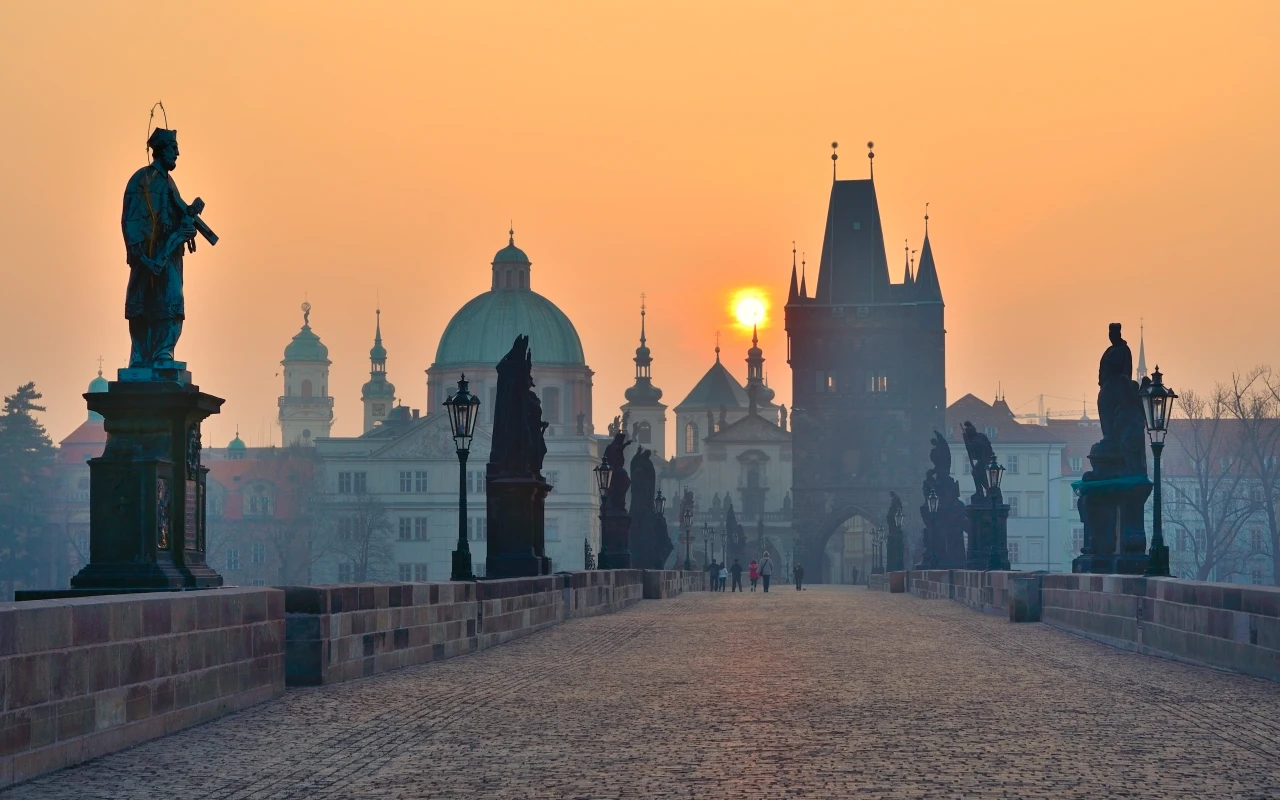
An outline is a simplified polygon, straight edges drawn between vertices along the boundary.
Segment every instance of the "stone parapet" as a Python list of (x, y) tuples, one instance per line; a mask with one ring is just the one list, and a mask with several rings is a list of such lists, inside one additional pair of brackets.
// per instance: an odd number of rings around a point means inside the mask
[(888, 592), (890, 585), (889, 577), (888, 573), (874, 573), (867, 576), (867, 588), (874, 591), (881, 591)]
[(451, 583), (364, 584), (285, 587), (287, 646), (284, 678), (289, 686), (323, 685), (458, 656), (495, 646), (569, 619), (621, 611), (644, 597), (642, 570), (597, 570), (560, 573), (548, 576)]
[(667, 599), (688, 591), (700, 591), (705, 590), (706, 580), (706, 573), (699, 571), (667, 570), (643, 570), (644, 588), (644, 599)]
[(1042, 577), (1042, 620), (1047, 624), (1072, 631), (1126, 649), (1198, 663), (1280, 681), (1280, 587), (1201, 582), (1170, 578), (1151, 578), (1115, 575), (1049, 574)]
[(6, 786), (222, 716), (284, 693), (284, 592), (256, 587), (106, 596), (0, 603), (0, 675), (3, 679), (3, 710), (0, 714), (0, 786)]
[(984, 613), (1003, 615), (1008, 613), (1013, 578), (1018, 576), (1034, 574), (1014, 571), (985, 571), (953, 569), (944, 570), (913, 571), (905, 573), (905, 580), (911, 594), (927, 599), (952, 599)]

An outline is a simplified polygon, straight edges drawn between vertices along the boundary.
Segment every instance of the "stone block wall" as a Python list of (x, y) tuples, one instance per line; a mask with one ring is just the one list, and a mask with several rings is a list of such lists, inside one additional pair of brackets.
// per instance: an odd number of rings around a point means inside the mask
[[(682, 570), (643, 570), (644, 590), (643, 599), (667, 599), (678, 595), (686, 591), (700, 591), (705, 590), (706, 580), (706, 573), (693, 571), (686, 572)], [(744, 583), (746, 579), (744, 574)]]
[(1032, 573), (1005, 571), (956, 570), (911, 571), (904, 573), (904, 580), (911, 593), (926, 599), (952, 599), (984, 613), (1007, 615), (1013, 577)]
[(1201, 582), (1177, 579), (1110, 575), (1048, 574), (1041, 581), (1041, 621), (1123, 648), (1223, 668), (1280, 681), (1280, 587)]
[(874, 591), (889, 591), (890, 580), (888, 573), (872, 573), (867, 576), (867, 588)]
[(621, 611), (644, 597), (642, 570), (571, 571), (543, 577), (479, 581), (475, 583), (327, 585), (285, 588), (287, 647), (285, 679), (289, 686), (328, 684), (461, 655), (491, 647), (571, 619)]
[(279, 590), (254, 587), (0, 603), (0, 677), (4, 703), (0, 718), (0, 786), (6, 786), (222, 716), (284, 693), (284, 594)]
[(695, 570), (695, 571), (681, 571), (682, 592), (703, 591), (709, 591), (707, 572)]

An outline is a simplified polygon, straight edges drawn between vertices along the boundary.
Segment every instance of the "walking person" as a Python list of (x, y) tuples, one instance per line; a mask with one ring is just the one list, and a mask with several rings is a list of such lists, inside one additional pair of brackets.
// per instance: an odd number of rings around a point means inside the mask
[(764, 593), (768, 593), (773, 569), (773, 563), (767, 550), (765, 551), (759, 566), (759, 572), (761, 577)]
[(749, 564), (748, 571), (751, 587), (750, 591), (755, 592), (759, 576), (759, 571), (758, 562), (754, 558)]
[(802, 591), (802, 583), (804, 575), (804, 570), (803, 565), (797, 562), (793, 569), (796, 591)]
[(735, 591), (739, 592), (743, 591), (742, 582), (742, 576), (743, 568), (736, 557), (729, 571), (732, 577), (732, 584), (731, 591)]
[(715, 591), (718, 580), (718, 574), (714, 560), (709, 560), (706, 566), (707, 580), (707, 590), (711, 591)]
[(728, 574), (728, 568), (722, 563), (719, 570), (719, 591), (723, 593), (726, 589), (726, 586)]

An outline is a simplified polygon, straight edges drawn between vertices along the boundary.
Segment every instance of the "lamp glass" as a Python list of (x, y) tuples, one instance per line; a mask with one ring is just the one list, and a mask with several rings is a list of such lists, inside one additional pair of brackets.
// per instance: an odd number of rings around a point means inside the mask
[(939, 503), (939, 498), (936, 491), (931, 490), (927, 498), (928, 507), (931, 514), (936, 513)]
[(606, 460), (602, 458), (601, 463), (593, 470), (596, 480), (598, 489), (601, 495), (606, 494), (611, 484), (612, 471)]
[(452, 436), (459, 451), (469, 451), (472, 440), (480, 402), (479, 398), (469, 393), (467, 381), (464, 374), (458, 382), (458, 389), (443, 402), (449, 415)]
[(987, 468), (988, 479), (990, 487), (994, 490), (999, 490), (1005, 468), (999, 464), (994, 454)]

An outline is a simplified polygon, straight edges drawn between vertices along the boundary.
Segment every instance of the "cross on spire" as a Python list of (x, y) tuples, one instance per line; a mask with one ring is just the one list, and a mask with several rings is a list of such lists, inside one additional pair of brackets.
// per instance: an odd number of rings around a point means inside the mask
[(97, 360), (98, 360), (98, 376), (101, 377), (103, 372), (103, 364), (104, 360), (102, 356), (99, 356)]

